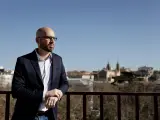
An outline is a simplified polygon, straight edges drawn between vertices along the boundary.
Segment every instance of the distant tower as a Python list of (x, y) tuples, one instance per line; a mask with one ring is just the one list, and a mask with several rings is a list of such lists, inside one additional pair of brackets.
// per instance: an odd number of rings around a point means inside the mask
[(119, 62), (117, 62), (116, 67), (116, 76), (120, 76), (120, 67)]
[(109, 61), (106, 67), (106, 70), (109, 71), (111, 70), (111, 65), (110, 67)]
[(109, 61), (106, 67), (106, 81), (108, 82), (109, 75), (111, 70), (111, 65), (110, 67)]
[(116, 67), (116, 71), (120, 71), (120, 67), (119, 62), (117, 62)]

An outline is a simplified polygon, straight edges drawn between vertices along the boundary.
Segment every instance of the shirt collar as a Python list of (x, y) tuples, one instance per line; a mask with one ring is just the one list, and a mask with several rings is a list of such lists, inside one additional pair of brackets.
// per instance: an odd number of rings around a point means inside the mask
[[(43, 61), (45, 60), (41, 59), (41, 56), (38, 54), (36, 48), (35, 50), (36, 54), (38, 59), (38, 61)], [(52, 53), (50, 53), (47, 59), (50, 59), (51, 61), (52, 57)]]

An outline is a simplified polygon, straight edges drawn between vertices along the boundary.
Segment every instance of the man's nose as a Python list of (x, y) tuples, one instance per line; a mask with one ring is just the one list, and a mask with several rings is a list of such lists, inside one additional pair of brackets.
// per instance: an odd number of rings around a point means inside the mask
[(54, 40), (50, 40), (49, 44), (54, 44), (56, 42)]

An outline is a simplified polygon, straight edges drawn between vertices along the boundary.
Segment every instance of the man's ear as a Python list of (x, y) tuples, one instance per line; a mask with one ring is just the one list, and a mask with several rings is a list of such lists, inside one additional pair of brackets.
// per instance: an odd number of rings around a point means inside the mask
[(36, 37), (36, 42), (39, 47), (40, 42), (39, 44), (40, 40), (37, 38)]
[(37, 37), (36, 40), (35, 38), (37, 45), (39, 42), (38, 38)]

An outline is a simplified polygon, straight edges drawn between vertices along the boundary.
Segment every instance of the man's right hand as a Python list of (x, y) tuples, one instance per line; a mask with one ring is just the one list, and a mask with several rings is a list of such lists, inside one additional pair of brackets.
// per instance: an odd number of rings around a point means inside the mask
[(57, 97), (49, 97), (45, 100), (45, 104), (46, 108), (51, 108), (55, 107), (56, 103), (57, 103), (58, 99)]
[(45, 99), (47, 99), (49, 97), (57, 97), (58, 99), (59, 100), (60, 100), (63, 94), (62, 94), (61, 90), (56, 89), (52, 89), (54, 90), (47, 91), (45, 95)]

